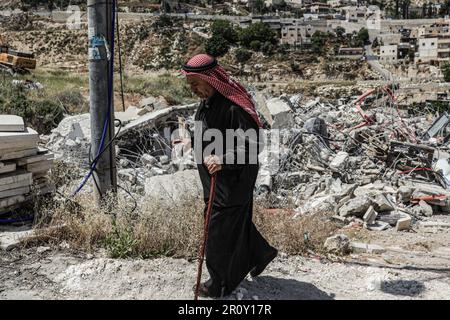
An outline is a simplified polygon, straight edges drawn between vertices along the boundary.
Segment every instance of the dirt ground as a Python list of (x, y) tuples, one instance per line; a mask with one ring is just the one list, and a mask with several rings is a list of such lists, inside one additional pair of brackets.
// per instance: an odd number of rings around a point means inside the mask
[[(387, 252), (380, 254), (352, 254), (347, 257), (327, 259), (316, 257), (288, 256), (281, 253), (259, 278), (252, 279), (249, 275), (234, 293), (224, 299), (293, 299), (297, 300), (360, 299), (450, 299), (450, 228), (430, 229), (416, 226), (411, 232), (398, 232), (391, 230), (376, 232), (360, 232), (357, 236), (368, 242), (383, 245)], [(158, 258), (145, 260), (133, 259), (109, 259), (104, 251), (99, 251), (94, 254), (86, 254), (61, 245), (55, 248), (43, 247), (33, 247), (0, 252), (0, 300), (9, 299), (187, 299), (193, 298), (192, 287), (196, 280), (197, 261), (188, 261), (184, 259)], [(449, 222), (450, 216), (435, 216), (432, 221)], [(207, 274), (205, 270), (202, 279), (207, 280)]]

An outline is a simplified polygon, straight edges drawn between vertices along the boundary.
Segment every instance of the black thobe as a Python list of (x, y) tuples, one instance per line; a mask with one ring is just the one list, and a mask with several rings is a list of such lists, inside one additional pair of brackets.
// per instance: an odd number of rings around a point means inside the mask
[[(216, 297), (230, 294), (256, 265), (263, 263), (275, 250), (261, 235), (252, 221), (253, 201), (253, 193), (260, 164), (243, 164), (227, 163), (225, 159), (221, 170), (217, 172), (216, 189), (211, 218), (209, 226), (208, 237), (206, 248), (206, 265), (210, 275), (210, 280), (206, 283), (209, 293)], [(258, 131), (258, 126), (249, 114), (241, 107), (237, 106), (217, 92), (212, 97), (201, 102), (195, 117), (195, 121), (201, 121), (203, 129), (219, 129), (224, 135), (226, 129), (241, 129), (246, 130), (252, 128)], [(205, 212), (209, 198), (211, 176), (204, 164), (198, 164), (198, 169), (204, 192)], [(203, 141), (202, 150), (210, 143)], [(223, 152), (230, 152), (229, 148)]]

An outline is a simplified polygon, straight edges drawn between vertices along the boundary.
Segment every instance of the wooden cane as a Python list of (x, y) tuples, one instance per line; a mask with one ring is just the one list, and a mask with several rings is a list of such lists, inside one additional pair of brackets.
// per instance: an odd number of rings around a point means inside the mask
[(209, 200), (205, 219), (204, 226), (204, 234), (202, 246), (200, 252), (198, 271), (197, 278), (196, 288), (195, 293), (194, 300), (198, 300), (199, 289), (200, 285), (202, 270), (206, 244), (207, 243), (208, 235), (209, 224), (215, 195), (216, 179), (216, 173), (214, 173), (211, 178), (211, 183), (210, 187)]

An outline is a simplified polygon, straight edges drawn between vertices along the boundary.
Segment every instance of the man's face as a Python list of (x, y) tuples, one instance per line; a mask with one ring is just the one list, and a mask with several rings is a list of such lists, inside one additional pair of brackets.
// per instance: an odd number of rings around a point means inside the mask
[(206, 99), (212, 96), (215, 92), (215, 90), (210, 84), (203, 80), (197, 77), (193, 76), (187, 76), (187, 82), (190, 86), (192, 91), (199, 97), (202, 99)]

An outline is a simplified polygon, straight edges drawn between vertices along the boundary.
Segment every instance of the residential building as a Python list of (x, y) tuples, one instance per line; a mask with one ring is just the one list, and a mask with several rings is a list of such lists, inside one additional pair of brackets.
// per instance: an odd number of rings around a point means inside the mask
[(349, 59), (356, 60), (361, 59), (364, 55), (364, 49), (360, 47), (354, 48), (341, 47), (339, 50), (337, 58), (344, 59)]
[(300, 47), (309, 46), (311, 43), (311, 37), (316, 30), (312, 26), (308, 25), (300, 25), (296, 25), (286, 26), (282, 28), (281, 35), (281, 44), (288, 44), (291, 46)]
[(393, 64), (397, 63), (398, 59), (398, 46), (396, 45), (384, 45), (380, 47), (380, 52), (379, 59), (380, 63), (385, 64)]
[(436, 61), (438, 56), (438, 38), (421, 38), (418, 42), (418, 53), (416, 59), (415, 58), (416, 63), (422, 63)]
[(324, 3), (318, 2), (316, 3), (312, 3), (309, 7), (309, 9), (310, 13), (317, 14), (326, 14), (331, 12), (332, 11), (329, 5)]

